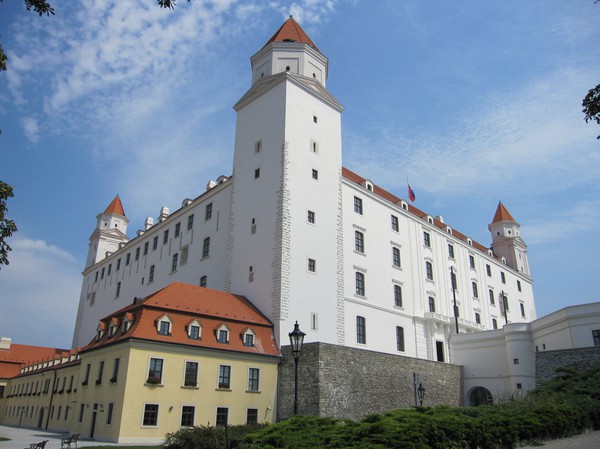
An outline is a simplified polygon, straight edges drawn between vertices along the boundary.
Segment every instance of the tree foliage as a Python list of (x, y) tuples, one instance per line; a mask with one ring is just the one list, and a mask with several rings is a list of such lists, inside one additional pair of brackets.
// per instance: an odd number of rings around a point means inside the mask
[[(582, 103), (583, 108), (582, 111), (585, 115), (585, 119), (586, 123), (590, 121), (594, 121), (600, 125), (600, 83), (594, 88), (589, 90)], [(600, 140), (600, 135), (596, 138)]]
[(0, 265), (9, 265), (8, 254), (12, 249), (6, 242), (6, 239), (12, 235), (13, 233), (17, 231), (17, 227), (14, 221), (4, 217), (7, 210), (6, 203), (7, 199), (14, 196), (12, 187), (0, 180)]

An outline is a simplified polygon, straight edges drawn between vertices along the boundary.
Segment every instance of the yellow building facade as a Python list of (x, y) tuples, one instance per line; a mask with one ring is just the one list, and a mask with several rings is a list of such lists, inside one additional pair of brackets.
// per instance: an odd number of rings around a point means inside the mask
[(80, 434), (84, 438), (123, 443), (161, 443), (167, 433), (195, 425), (213, 426), (272, 422), (275, 415), (278, 368), (280, 355), (274, 340), (272, 326), (245, 298), (227, 293), (179, 283), (170, 286), (103, 319), (99, 324), (96, 339), (76, 354), (22, 368), (21, 374), (7, 383), (8, 394), (0, 401), (0, 422), (9, 425), (19, 425)]

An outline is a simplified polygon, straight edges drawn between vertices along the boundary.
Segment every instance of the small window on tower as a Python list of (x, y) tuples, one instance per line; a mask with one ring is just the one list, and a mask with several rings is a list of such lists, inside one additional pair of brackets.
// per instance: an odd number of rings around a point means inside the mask
[(260, 168), (256, 168), (258, 169), (255, 169), (254, 174), (254, 178), (257, 179), (260, 177)]
[[(313, 115), (313, 122), (315, 123), (319, 122), (318, 121), (316, 114), (314, 117)], [(314, 73), (313, 76), (315, 75)]]
[(314, 169), (312, 169), (312, 178), (316, 180), (318, 180), (318, 170)]

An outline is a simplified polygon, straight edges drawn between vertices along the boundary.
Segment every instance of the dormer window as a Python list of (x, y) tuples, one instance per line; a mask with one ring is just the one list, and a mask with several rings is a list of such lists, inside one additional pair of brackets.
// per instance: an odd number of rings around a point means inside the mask
[(196, 320), (194, 320), (188, 324), (187, 328), (188, 338), (196, 340), (200, 340), (201, 336), (201, 327), (200, 323)]
[(229, 331), (228, 327), (224, 324), (217, 328), (216, 331), (217, 342), (225, 344), (229, 342)]
[(103, 322), (99, 323), (98, 328), (97, 326), (96, 341), (102, 340), (101, 339), (105, 332), (106, 327), (105, 323), (101, 323)]
[(129, 313), (127, 313), (123, 319), (123, 326), (122, 333), (124, 334), (130, 329), (133, 322), (133, 314)]
[(118, 327), (118, 320), (114, 319), (110, 321), (112, 322), (111, 323), (109, 327), (108, 334), (109, 338), (115, 335), (116, 332)]
[(171, 329), (172, 323), (168, 316), (164, 315), (164, 316), (160, 318), (157, 322), (157, 333), (160, 335), (170, 336), (171, 334)]
[(246, 347), (254, 347), (255, 335), (253, 331), (249, 328), (242, 334), (243, 345)]

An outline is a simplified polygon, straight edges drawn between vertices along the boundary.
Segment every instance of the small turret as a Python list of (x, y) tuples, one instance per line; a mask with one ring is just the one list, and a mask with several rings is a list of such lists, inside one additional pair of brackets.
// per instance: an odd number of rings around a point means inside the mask
[(492, 221), (488, 228), (492, 235), (492, 248), (495, 255), (505, 259), (507, 266), (526, 275), (530, 275), (527, 257), (527, 246), (520, 235), (520, 224), (516, 221), (503, 204), (500, 201)]
[(129, 242), (126, 234), (128, 222), (122, 204), (118, 195), (117, 195), (102, 214), (97, 215), (97, 223), (96, 228), (90, 237), (90, 240), (86, 268), (100, 261), (110, 254), (116, 251), (123, 244)]

